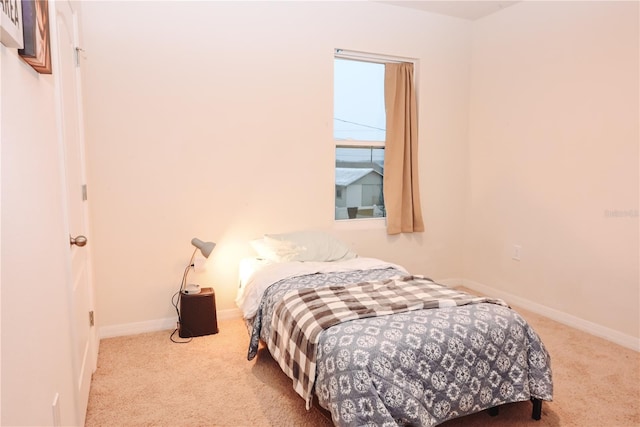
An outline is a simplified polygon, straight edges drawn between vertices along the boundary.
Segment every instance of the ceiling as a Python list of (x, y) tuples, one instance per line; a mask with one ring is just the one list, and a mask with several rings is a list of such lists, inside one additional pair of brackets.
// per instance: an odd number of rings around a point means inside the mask
[(381, 3), (427, 11), (469, 20), (475, 20), (491, 14), (519, 2), (517, 1), (486, 1), (482, 0), (470, 1), (446, 0), (434, 1), (410, 0), (408, 1), (381, 1)]

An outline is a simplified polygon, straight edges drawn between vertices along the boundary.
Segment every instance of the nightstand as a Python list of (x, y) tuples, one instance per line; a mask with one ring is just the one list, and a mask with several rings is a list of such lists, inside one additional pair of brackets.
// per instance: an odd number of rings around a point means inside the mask
[(215, 293), (213, 288), (202, 288), (200, 293), (196, 294), (180, 294), (180, 321), (179, 336), (182, 338), (187, 338), (213, 334), (218, 333), (217, 318), (215, 300)]

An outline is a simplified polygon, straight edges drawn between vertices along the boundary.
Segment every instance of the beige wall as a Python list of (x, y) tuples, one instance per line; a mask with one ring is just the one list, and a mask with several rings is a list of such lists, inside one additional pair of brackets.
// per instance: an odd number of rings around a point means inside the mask
[[(266, 232), (280, 232), (312, 227), (330, 230), (346, 240), (360, 255), (378, 257), (401, 263), (411, 270), (437, 277), (454, 277), (460, 270), (465, 187), (470, 31), (470, 22), (371, 2), (108, 2), (86, 2), (83, 12), (85, 35), (85, 99), (88, 148), (89, 197), (92, 209), (94, 272), (96, 278), (98, 321), (103, 330), (133, 323), (154, 328), (156, 319), (176, 319), (171, 300), (193, 248), (189, 242), (193, 236), (218, 242), (205, 273), (191, 276), (203, 286), (214, 285), (219, 311), (235, 310), (238, 260), (251, 253), (247, 241)], [(332, 136), (332, 87), (333, 48), (339, 48), (419, 58), (420, 161), (423, 208), (428, 231), (414, 236), (387, 237), (383, 227), (360, 225), (354, 229), (334, 226), (334, 152)]]
[[(522, 2), (473, 23), (443, 16), (371, 2), (90, 2), (84, 7), (86, 111), (93, 248), (99, 326), (116, 334), (122, 325), (138, 325), (140, 329), (172, 326), (176, 314), (170, 303), (192, 249), (188, 241), (194, 236), (218, 242), (206, 273), (192, 275), (193, 280), (216, 288), (218, 308), (224, 314), (234, 309), (238, 260), (251, 253), (246, 241), (265, 233), (313, 227), (333, 231), (360, 253), (401, 263), (412, 271), (508, 296), (516, 301), (533, 304), (558, 318), (605, 335), (611, 332), (627, 344), (638, 347), (638, 216), (614, 217), (607, 212), (638, 212), (638, 18), (636, 2)], [(382, 226), (366, 223), (351, 227), (333, 223), (332, 52), (335, 47), (418, 58), (421, 189), (427, 233), (387, 237)], [(522, 247), (521, 262), (510, 259), (514, 244)]]
[(1, 338), (2, 342), (1, 387), (2, 392), (0, 425), (6, 426), (42, 426), (53, 425), (53, 400), (57, 392), (60, 396), (59, 411), (62, 425), (76, 425), (73, 381), (69, 294), (67, 286), (68, 240), (63, 214), (62, 175), (60, 151), (56, 123), (56, 105), (53, 76), (39, 74), (17, 56), (17, 50), (0, 45), (1, 93), (1, 204), (2, 208), (1, 277), (2, 298), (1, 311)]
[[(549, 308), (603, 327), (602, 335), (622, 334), (637, 339), (639, 334), (638, 164), (639, 160), (639, 63), (638, 2), (526, 2), (505, 9), (473, 24), (469, 149), (469, 197), (464, 230), (464, 277), (469, 280), (532, 301)], [(513, 245), (522, 245), (521, 261), (511, 260)]]

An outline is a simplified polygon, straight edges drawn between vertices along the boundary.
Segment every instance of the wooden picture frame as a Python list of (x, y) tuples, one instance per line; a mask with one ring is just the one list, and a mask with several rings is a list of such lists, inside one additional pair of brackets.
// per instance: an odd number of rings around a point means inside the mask
[(23, 37), (24, 48), (18, 50), (19, 56), (39, 73), (44, 74), (52, 74), (50, 40), (49, 15), (48, 0), (22, 0), (22, 6), (23, 26), (24, 30)]

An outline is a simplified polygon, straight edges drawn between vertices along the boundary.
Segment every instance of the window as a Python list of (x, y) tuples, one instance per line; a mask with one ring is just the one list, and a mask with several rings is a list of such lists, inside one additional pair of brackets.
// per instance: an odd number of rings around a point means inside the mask
[(385, 67), (382, 61), (374, 62), (370, 60), (346, 59), (337, 51), (334, 60), (334, 139), (336, 147), (335, 168), (335, 220), (384, 217), (385, 213), (383, 194), (384, 154), (386, 120), (384, 98), (384, 73)]

